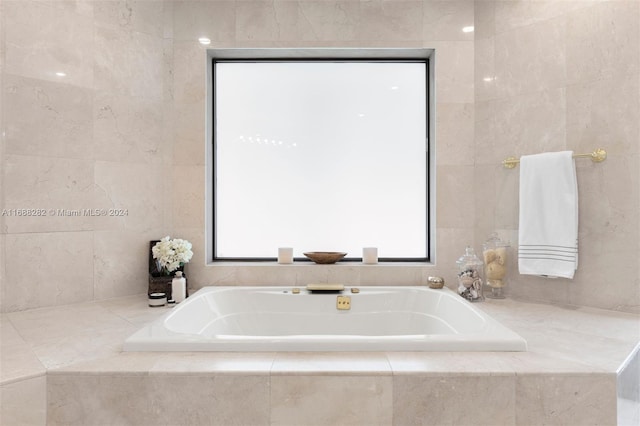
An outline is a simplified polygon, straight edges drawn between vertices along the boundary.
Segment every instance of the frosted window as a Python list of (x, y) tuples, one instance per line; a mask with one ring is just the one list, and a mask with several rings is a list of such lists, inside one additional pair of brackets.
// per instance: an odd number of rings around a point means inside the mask
[(279, 246), (294, 246), (294, 257), (302, 257), (303, 251), (347, 251), (350, 258), (360, 258), (364, 246), (378, 246), (380, 259), (427, 259), (427, 187), (427, 67), (425, 62), (333, 62), (315, 61), (273, 62), (214, 62), (214, 257), (218, 259), (243, 258), (275, 258)]

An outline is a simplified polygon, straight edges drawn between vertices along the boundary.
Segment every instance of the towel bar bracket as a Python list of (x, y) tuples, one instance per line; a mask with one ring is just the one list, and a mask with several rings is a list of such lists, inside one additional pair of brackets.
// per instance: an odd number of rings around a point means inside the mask
[(519, 162), (519, 161), (520, 160), (515, 157), (509, 157), (502, 161), (503, 166), (508, 169), (514, 169)]

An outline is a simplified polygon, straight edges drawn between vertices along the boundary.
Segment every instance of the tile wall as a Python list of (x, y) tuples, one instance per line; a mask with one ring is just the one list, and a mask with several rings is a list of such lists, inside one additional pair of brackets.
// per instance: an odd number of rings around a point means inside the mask
[[(0, 309), (7, 312), (146, 292), (147, 241), (169, 234), (193, 241), (196, 255), (187, 269), (191, 286), (250, 283), (291, 284), (333, 279), (365, 284), (421, 284), (429, 274), (440, 274), (453, 283), (455, 261), (468, 243), (479, 246), (493, 228), (517, 243), (517, 171), (505, 171), (498, 165), (504, 156), (563, 149), (588, 150), (600, 144), (610, 151), (609, 161), (598, 166), (578, 163), (581, 198), (581, 268), (576, 280), (551, 282), (509, 275), (514, 296), (634, 311), (640, 307), (638, 260), (639, 188), (640, 18), (637, 1), (358, 1), (197, 1), (1, 0), (0, 79), (2, 94), (1, 200), (3, 209), (43, 209), (47, 216), (0, 216)], [(435, 265), (414, 267), (339, 265), (333, 267), (299, 266), (206, 266), (204, 251), (205, 114), (206, 52), (196, 39), (204, 35), (212, 39), (212, 47), (423, 47), (436, 49), (436, 132), (437, 220)], [(126, 208), (127, 216), (68, 216), (67, 210)], [(475, 35), (460, 29), (475, 22)], [(497, 77), (491, 82), (483, 81), (486, 75)]]
[(475, 115), (476, 245), (480, 244), (490, 230), (497, 229), (517, 244), (518, 214), (518, 170), (506, 170), (496, 165), (500, 159), (513, 155), (565, 150), (585, 153), (601, 147), (609, 151), (605, 163), (595, 164), (587, 159), (576, 160), (579, 195), (579, 267), (574, 280), (553, 280), (517, 275), (515, 258), (510, 273), (511, 293), (520, 297), (565, 304), (587, 305), (640, 313), (640, 179), (640, 3), (636, 1), (497, 1), (475, 2)]

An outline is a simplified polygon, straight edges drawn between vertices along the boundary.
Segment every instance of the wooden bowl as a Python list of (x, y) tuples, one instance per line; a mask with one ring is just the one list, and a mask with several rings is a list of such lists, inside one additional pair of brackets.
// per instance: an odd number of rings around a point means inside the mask
[(317, 264), (333, 264), (345, 257), (347, 253), (341, 252), (305, 252), (304, 255), (313, 261)]

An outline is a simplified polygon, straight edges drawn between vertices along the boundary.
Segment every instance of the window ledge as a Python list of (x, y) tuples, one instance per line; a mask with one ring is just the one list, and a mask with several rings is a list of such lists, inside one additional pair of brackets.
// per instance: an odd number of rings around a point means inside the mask
[(418, 268), (419, 267), (434, 267), (435, 264), (428, 262), (380, 262), (376, 264), (364, 264), (360, 262), (340, 262), (333, 264), (317, 264), (310, 262), (301, 261), (290, 264), (280, 264), (275, 261), (212, 261), (207, 263), (205, 267), (273, 267), (288, 268), (311, 267), (328, 267), (339, 268), (350, 267), (365, 268), (388, 267)]

